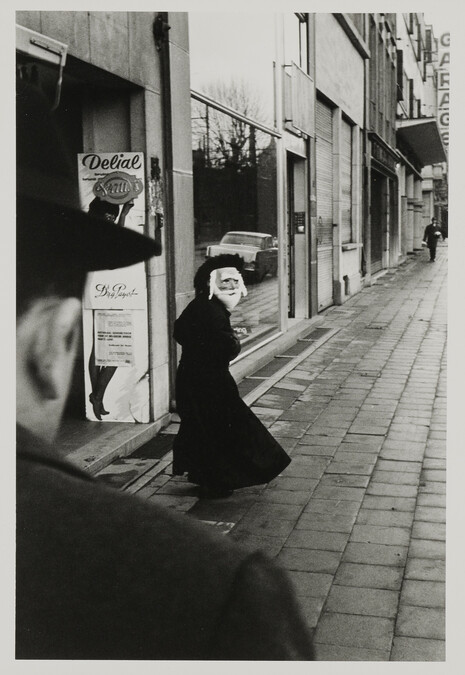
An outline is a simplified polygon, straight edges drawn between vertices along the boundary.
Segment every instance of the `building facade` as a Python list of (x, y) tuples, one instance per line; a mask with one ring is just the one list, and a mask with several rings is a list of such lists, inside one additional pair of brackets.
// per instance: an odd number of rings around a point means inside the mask
[[(127, 352), (131, 354), (131, 329), (142, 324), (146, 357), (125, 398), (119, 395), (123, 363), (107, 388), (117, 401), (127, 401), (126, 421), (139, 421), (144, 432), (132, 448), (166, 425), (175, 409), (175, 375), (179, 352), (172, 336), (173, 323), (192, 298), (194, 272), (213, 248), (226, 245), (244, 256), (249, 294), (233, 314), (233, 325), (242, 343), (242, 352), (232, 369), (247, 375), (248, 362), (254, 363), (304, 334), (312, 320), (332, 305), (342, 304), (384, 269), (396, 265), (421, 242), (425, 199), (424, 166), (444, 161), (443, 147), (434, 114), (423, 117), (432, 61), (424, 57), (431, 40), (420, 14), (232, 13), (18, 11), (18, 67), (29, 77), (38, 65), (42, 81), (57, 104), (56, 117), (74, 157), (140, 156), (141, 206), (130, 215), (133, 225), (151, 236), (162, 236), (163, 254), (144, 267), (146, 305), (126, 308)], [(88, 404), (88, 353), (78, 361), (68, 417), (95, 420)], [(121, 318), (121, 306), (88, 307), (87, 330), (98, 336), (102, 320)], [(91, 180), (81, 172), (76, 161), (76, 181)], [(91, 189), (106, 177), (100, 174)]]
[(399, 215), (401, 227), (401, 253), (405, 255), (421, 248), (425, 222), (423, 197), (422, 170), (426, 167), (446, 161), (445, 147), (440, 132), (435, 109), (427, 108), (429, 100), (429, 82), (428, 77), (431, 58), (431, 36), (420, 13), (397, 14), (397, 89), (398, 93), (397, 114), (397, 150), (400, 160), (398, 171), (399, 183)]
[[(442, 141), (447, 153), (449, 142), (450, 71), (450, 33), (445, 33), (435, 36), (433, 26), (426, 26), (426, 58), (425, 115), (436, 117)], [(428, 224), (434, 215), (446, 235), (448, 231), (448, 191), (447, 162), (443, 162), (422, 168), (423, 215), (424, 225)]]

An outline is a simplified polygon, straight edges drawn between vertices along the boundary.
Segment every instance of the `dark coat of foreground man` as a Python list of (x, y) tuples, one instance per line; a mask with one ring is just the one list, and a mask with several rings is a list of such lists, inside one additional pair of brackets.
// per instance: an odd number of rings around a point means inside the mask
[(16, 409), (17, 423), (16, 642), (16, 659), (261, 659), (312, 659), (311, 641), (285, 574), (259, 553), (246, 552), (188, 518), (105, 486), (60, 459), (60, 447), (54, 444), (71, 381), (82, 321), (81, 300), (87, 271), (125, 267), (162, 252), (154, 240), (79, 211), (75, 182), (43, 98), (27, 81), (19, 81), (17, 97), (17, 228)]
[(232, 542), (191, 521), (188, 516), (180, 515), (104, 486), (55, 456), (33, 436), (20, 429), (18, 437), (17, 560), (17, 658), (52, 659), (98, 659), (309, 660), (313, 658), (311, 642), (285, 574), (260, 553), (246, 552)]

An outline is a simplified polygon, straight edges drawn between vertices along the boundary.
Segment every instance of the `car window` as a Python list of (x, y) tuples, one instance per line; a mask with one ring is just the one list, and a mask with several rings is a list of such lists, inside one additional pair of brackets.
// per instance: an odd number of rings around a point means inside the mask
[(228, 233), (222, 238), (221, 243), (224, 244), (229, 244), (244, 245), (255, 246), (263, 248), (263, 238), (252, 235), (245, 234), (239, 233)]

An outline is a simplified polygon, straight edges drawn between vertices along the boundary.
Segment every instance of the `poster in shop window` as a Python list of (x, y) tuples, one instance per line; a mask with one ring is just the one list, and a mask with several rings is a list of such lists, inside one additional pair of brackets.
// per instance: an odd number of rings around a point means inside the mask
[(130, 311), (118, 310), (114, 311), (94, 310), (95, 359), (96, 366), (106, 366), (123, 367), (132, 366), (134, 362), (134, 350), (133, 313)]
[[(101, 422), (149, 422), (149, 373), (146, 278), (144, 262), (120, 269), (97, 271), (89, 274), (83, 298), (83, 333), (86, 409), (86, 419)], [(113, 222), (116, 227), (127, 227), (143, 233), (145, 221), (145, 174), (143, 153), (129, 152), (99, 153), (78, 153), (78, 175), (81, 205), (83, 209)]]

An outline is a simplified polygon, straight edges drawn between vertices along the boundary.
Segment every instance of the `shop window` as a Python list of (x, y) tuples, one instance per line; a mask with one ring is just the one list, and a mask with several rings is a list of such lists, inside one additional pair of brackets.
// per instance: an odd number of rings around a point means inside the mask
[(207, 257), (224, 253), (238, 253), (244, 260), (244, 277), (249, 293), (232, 313), (231, 322), (245, 349), (260, 341), (279, 327), (278, 281), (277, 198), (276, 139), (235, 114), (227, 114), (197, 98), (192, 97), (193, 170), (194, 188), (195, 270), (201, 265)]

